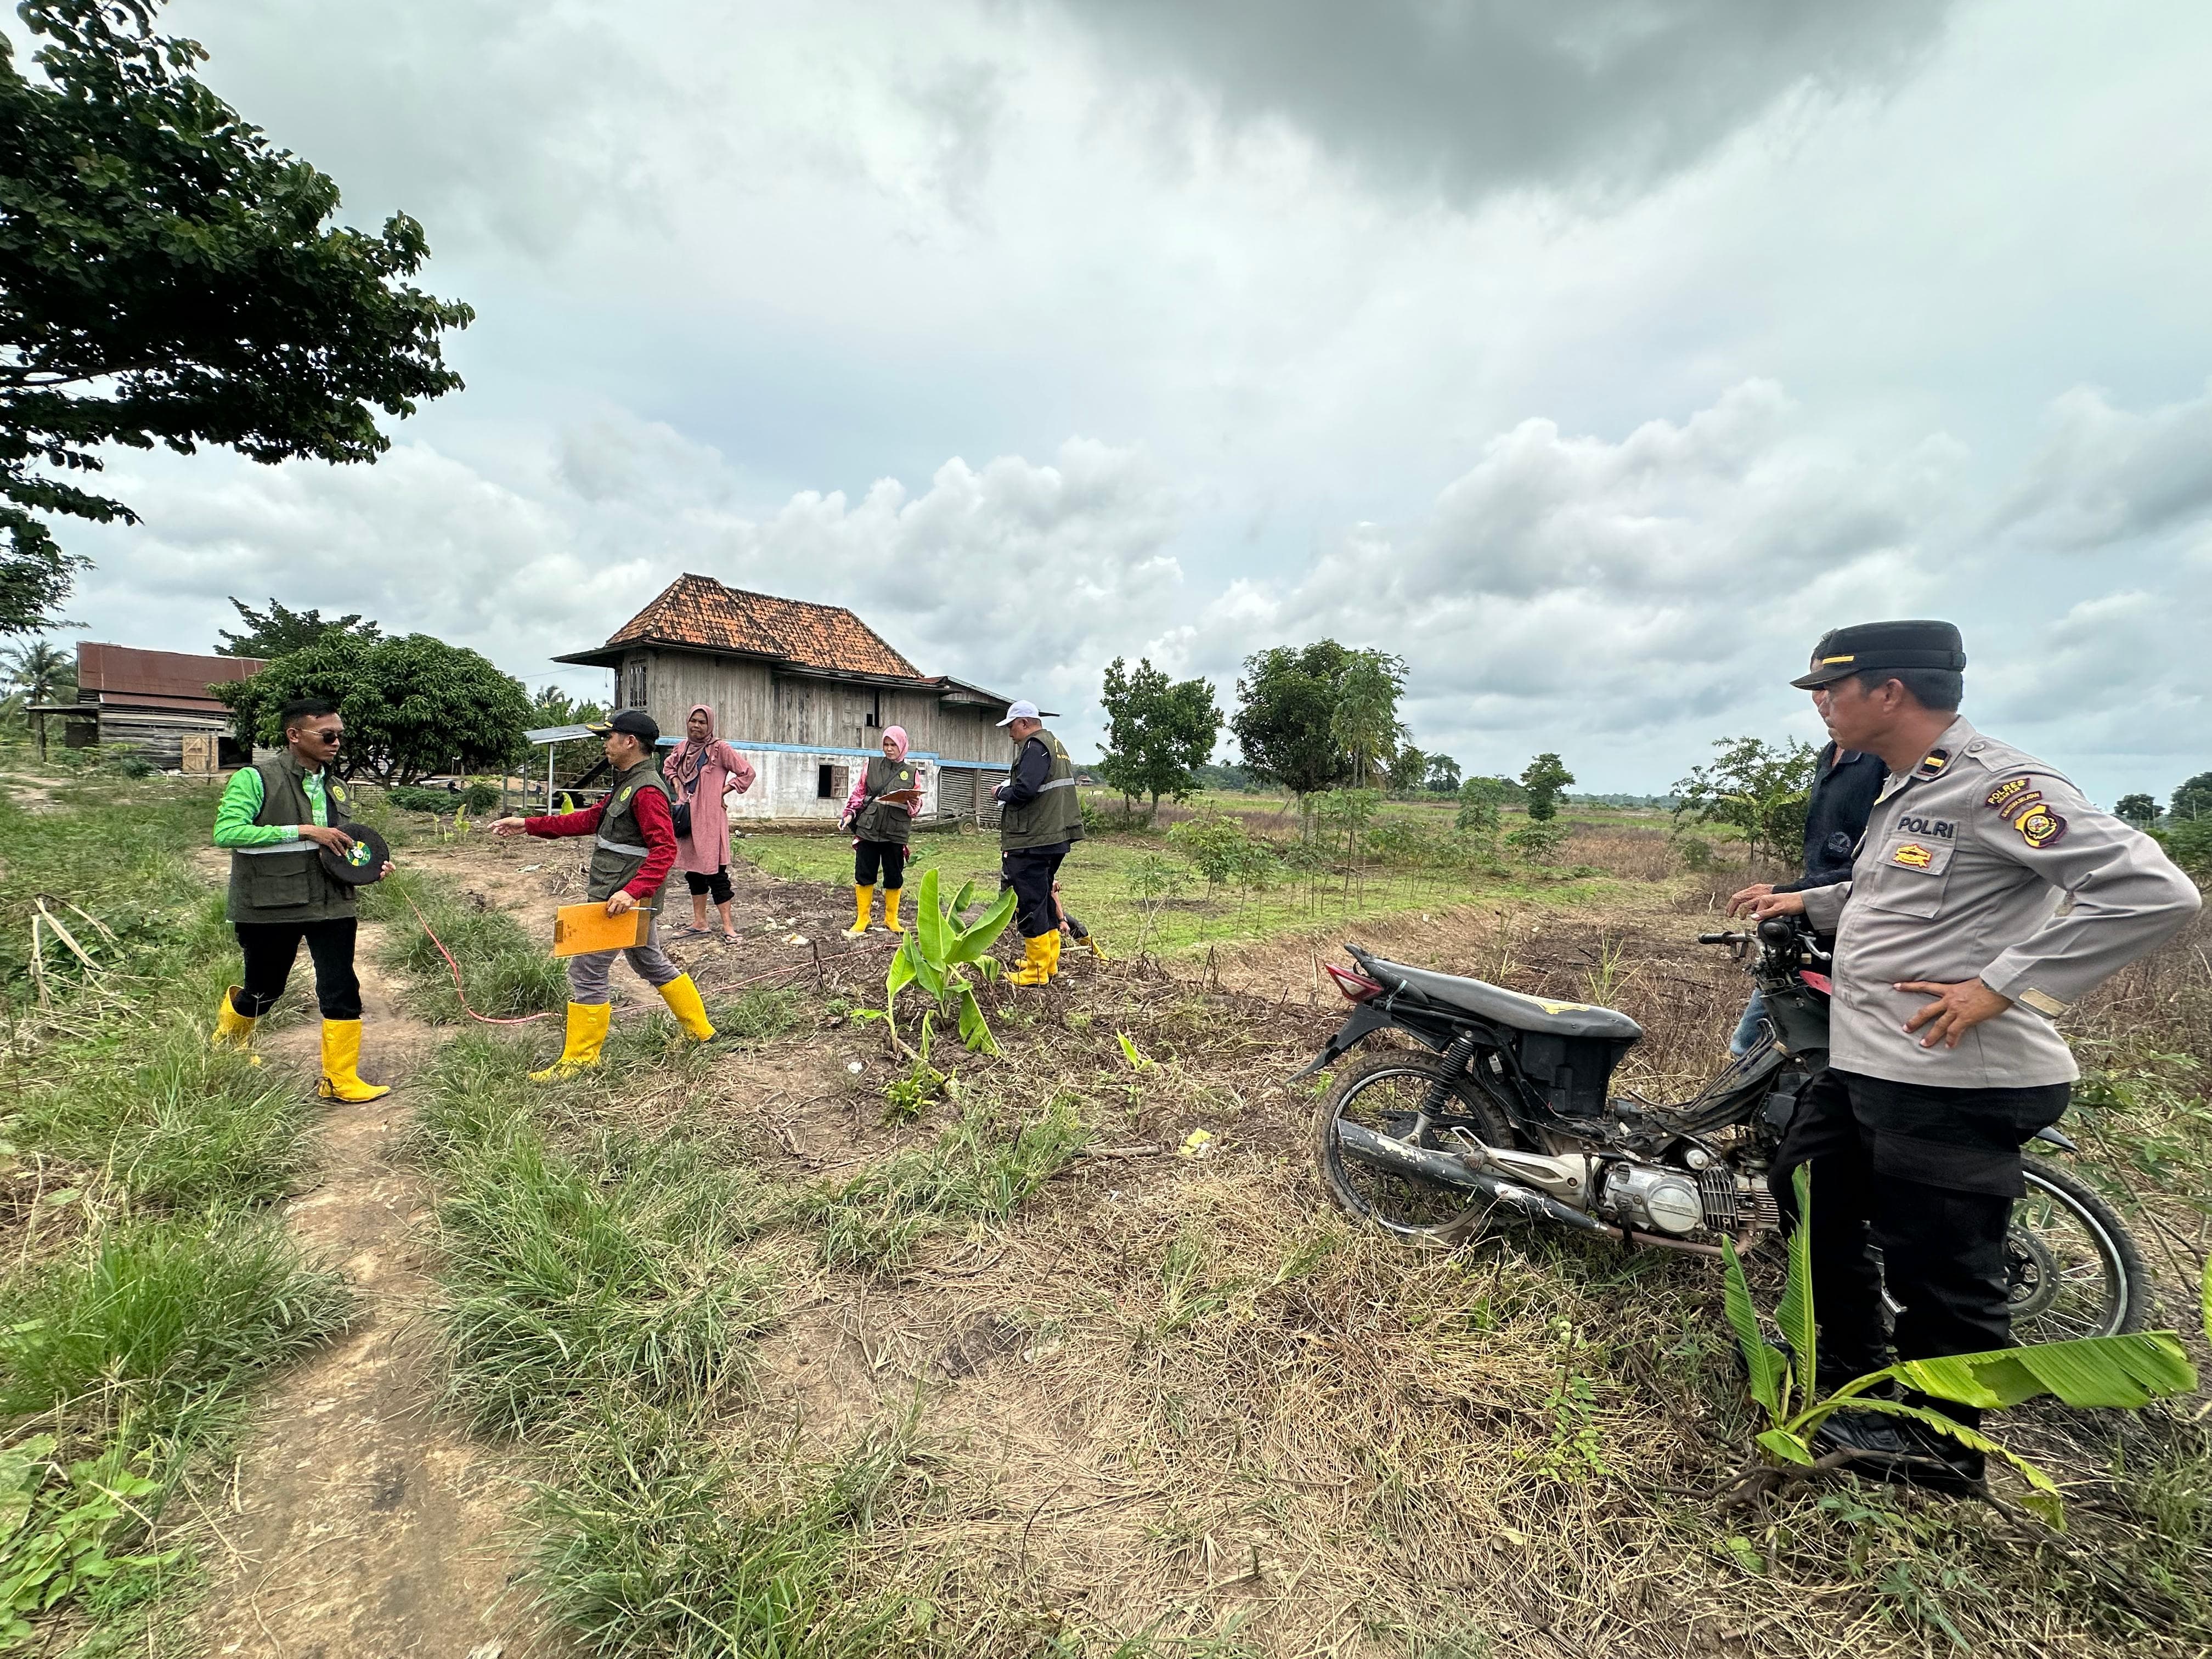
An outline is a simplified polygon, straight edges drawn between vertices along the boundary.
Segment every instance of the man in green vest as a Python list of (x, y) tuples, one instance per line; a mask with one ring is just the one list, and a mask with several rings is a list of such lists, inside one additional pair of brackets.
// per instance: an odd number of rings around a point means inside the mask
[(1016, 750), (1008, 779), (994, 790), (1001, 809), (1002, 872), (1017, 893), (1017, 924), (1024, 943), (1024, 963), (1007, 977), (1011, 984), (1046, 985), (1057, 970), (1060, 934), (1053, 890), (1059, 867), (1084, 830), (1072, 763), (1060, 739), (1043, 726), (1036, 704), (1019, 700), (999, 725), (1008, 729)]
[[(609, 915), (621, 915), (641, 906), (652, 912), (678, 855), (670, 787), (655, 759), (659, 726), (644, 710), (631, 708), (588, 727), (602, 738), (604, 756), (615, 774), (606, 797), (599, 804), (566, 814), (504, 818), (489, 826), (494, 835), (558, 837), (592, 835), (596, 839), (587, 869), (586, 898), (603, 902)], [(531, 1074), (538, 1082), (566, 1078), (598, 1065), (611, 1021), (611, 969), (617, 955), (657, 989), (685, 1031), (694, 1041), (708, 1042), (716, 1036), (694, 981), (659, 947), (656, 919), (648, 923), (644, 943), (629, 948), (579, 954), (568, 959), (570, 992), (564, 1050), (552, 1066)]]
[(219, 1003), (215, 1042), (247, 1048), (258, 1020), (280, 998), (303, 941), (311, 953), (322, 1021), (320, 1097), (354, 1104), (376, 1100), (390, 1091), (361, 1079), (362, 1000), (354, 963), (357, 926), (354, 888), (327, 875), (318, 855), (324, 847), (342, 854), (349, 848), (348, 787), (331, 770), (345, 732), (334, 702), (307, 698), (279, 710), (286, 750), (234, 774), (217, 808), (213, 842), (232, 853), (227, 910), (244, 954), (243, 984), (229, 988)]

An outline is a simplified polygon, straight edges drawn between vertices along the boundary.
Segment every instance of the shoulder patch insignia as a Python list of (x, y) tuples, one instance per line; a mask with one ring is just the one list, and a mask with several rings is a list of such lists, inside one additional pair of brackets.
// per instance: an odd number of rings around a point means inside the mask
[(2014, 797), (1997, 809), (2000, 817), (2008, 822), (2014, 822), (2031, 809), (2042, 805), (2044, 799), (2039, 791), (2030, 790)]
[(2000, 783), (1985, 796), (1984, 804), (1994, 808), (2002, 808), (2016, 796), (2030, 788), (2032, 780), (2024, 775), (2008, 779)]
[(2019, 814), (2012, 822), (2030, 848), (2040, 848), (2055, 843), (2062, 838), (2066, 830), (2066, 820), (2044, 805), (2039, 804)]
[(1916, 842), (1905, 842), (1894, 848), (1889, 855), (1889, 862), (1905, 867), (1924, 870), (1929, 868), (1934, 862), (1935, 854), (1931, 849)]
[(1944, 769), (1948, 763), (1950, 757), (1948, 751), (1940, 747), (1929, 751), (1917, 769), (1922, 775), (1931, 775)]

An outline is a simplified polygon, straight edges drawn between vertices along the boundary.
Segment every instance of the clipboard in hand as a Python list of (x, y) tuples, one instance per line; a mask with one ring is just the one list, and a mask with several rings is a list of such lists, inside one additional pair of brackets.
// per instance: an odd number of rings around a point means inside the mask
[(897, 805), (908, 805), (919, 804), (922, 793), (921, 787), (917, 785), (884, 793), (873, 799)]
[(604, 900), (558, 907), (556, 912), (553, 954), (557, 957), (634, 947), (645, 943), (648, 938), (653, 911), (643, 904), (619, 915), (608, 915)]

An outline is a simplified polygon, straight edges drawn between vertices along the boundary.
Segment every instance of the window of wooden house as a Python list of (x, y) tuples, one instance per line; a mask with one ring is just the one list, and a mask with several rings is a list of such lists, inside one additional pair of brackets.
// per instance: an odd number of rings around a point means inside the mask
[(618, 702), (620, 707), (629, 708), (641, 708), (647, 704), (647, 663), (643, 658), (633, 659), (625, 665), (622, 673)]
[(865, 726), (871, 728), (881, 728), (883, 724), (881, 705), (882, 697), (880, 689), (877, 689), (872, 691), (871, 706), (865, 720)]
[(848, 766), (823, 763), (817, 766), (817, 799), (842, 800), (850, 789), (850, 769)]

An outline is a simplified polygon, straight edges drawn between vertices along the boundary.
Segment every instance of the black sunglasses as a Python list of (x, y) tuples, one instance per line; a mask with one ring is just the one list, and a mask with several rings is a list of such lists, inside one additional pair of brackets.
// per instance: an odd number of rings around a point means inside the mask
[(337, 744), (342, 741), (343, 737), (343, 731), (325, 729), (312, 734), (319, 740), (325, 744)]

